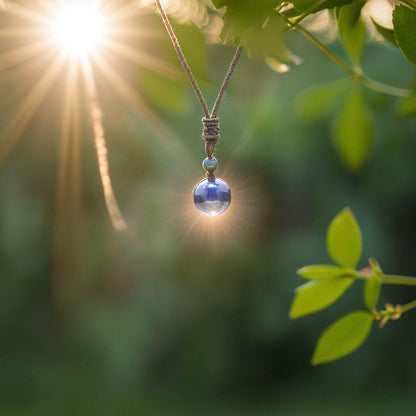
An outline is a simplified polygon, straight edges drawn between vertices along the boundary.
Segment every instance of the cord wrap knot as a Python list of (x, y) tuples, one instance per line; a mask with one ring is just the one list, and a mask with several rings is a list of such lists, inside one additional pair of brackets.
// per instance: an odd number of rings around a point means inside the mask
[(205, 142), (205, 151), (208, 158), (211, 160), (215, 151), (216, 144), (220, 136), (219, 118), (215, 117), (211, 118), (204, 117), (202, 118), (203, 128), (202, 137)]

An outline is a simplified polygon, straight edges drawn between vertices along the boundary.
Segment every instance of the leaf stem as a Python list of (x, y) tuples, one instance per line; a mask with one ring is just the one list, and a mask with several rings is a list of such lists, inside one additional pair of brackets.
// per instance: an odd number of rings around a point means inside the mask
[(297, 25), (302, 21), (309, 15), (315, 11), (316, 11), (316, 9), (324, 3), (325, 3), (326, 0), (318, 0), (301, 13), (300, 15), (293, 19), (293, 23)]
[(356, 71), (345, 62), (337, 56), (322, 43), (313, 35), (307, 30), (298, 24), (299, 25), (292, 25), (295, 29), (309, 40), (324, 53), (332, 60), (337, 64), (356, 78), (362, 77), (361, 74), (356, 73)]
[(400, 309), (402, 310), (402, 314), (416, 308), (416, 300), (413, 301), (401, 306), (403, 307)]
[(416, 2), (413, 0), (400, 0), (401, 3), (405, 4), (413, 9), (416, 9)]
[(413, 94), (411, 90), (405, 89), (400, 88), (387, 85), (368, 78), (363, 77), (360, 81), (363, 85), (375, 91), (389, 95), (406, 98), (407, 97), (411, 97)]
[(382, 283), (387, 284), (405, 285), (412, 286), (416, 286), (416, 278), (414, 277), (405, 276), (391, 275), (387, 275), (383, 274), (382, 277)]
[(360, 72), (348, 65), (347, 63), (337, 56), (321, 42), (310, 32), (300, 25), (292, 22), (288, 17), (281, 13), (279, 13), (283, 20), (290, 26), (295, 29), (310, 41), (334, 62), (352, 75), (354, 80), (361, 83), (365, 87), (372, 89), (381, 93), (399, 97), (409, 97), (414, 94), (411, 90), (394, 87), (380, 83), (371, 79), (367, 78)]

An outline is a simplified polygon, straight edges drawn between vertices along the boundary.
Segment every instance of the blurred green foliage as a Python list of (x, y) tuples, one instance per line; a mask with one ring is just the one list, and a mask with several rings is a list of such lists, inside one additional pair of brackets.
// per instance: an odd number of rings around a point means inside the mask
[[(415, 333), (411, 315), (384, 329), (383, 337), (371, 337), (355, 355), (325, 367), (313, 368), (307, 363), (319, 332), (355, 306), (362, 307), (361, 294), (354, 287), (322, 316), (292, 322), (287, 316), (296, 282), (295, 269), (326, 257), (322, 236), (330, 219), (345, 205), (351, 206), (361, 225), (365, 241), (363, 259), (372, 255), (383, 260), (383, 268), (403, 274), (415, 274), (414, 239), (416, 200), (414, 158), (416, 151), (414, 120), (393, 116), (400, 100), (367, 89), (362, 91), (373, 112), (376, 135), (371, 157), (358, 173), (352, 174), (340, 164), (330, 139), (338, 112), (327, 110), (325, 119), (305, 116), (294, 108), (298, 96), (309, 87), (338, 80), (346, 74), (296, 32), (284, 33), (291, 47), (305, 62), (286, 74), (277, 74), (256, 60), (243, 59), (235, 74), (221, 110), (222, 137), (218, 147), (219, 173), (233, 185), (233, 205), (225, 231), (192, 228), (193, 212), (187, 209), (192, 188), (202, 175), (203, 146), (200, 140), (200, 109), (180, 72), (173, 84), (160, 85), (147, 70), (115, 59), (111, 62), (159, 117), (169, 127), (165, 135), (151, 126), (148, 115), (118, 95), (103, 76), (96, 76), (100, 103), (103, 110), (113, 184), (130, 228), (121, 235), (111, 228), (103, 200), (85, 97), (81, 101), (81, 212), (75, 218), (58, 213), (56, 201), (61, 135), (63, 76), (58, 80), (25, 130), (18, 145), (2, 167), (0, 182), (0, 274), (1, 278), (0, 413), (5, 416), (60, 415), (276, 415), (387, 415), (413, 412), (416, 365), (414, 355)], [(44, 71), (46, 59), (37, 57), (1, 73), (0, 122), (5, 125), (28, 90)], [(410, 83), (415, 73), (398, 51), (370, 42), (361, 61), (367, 75), (390, 84)], [(194, 46), (190, 41), (187, 57), (207, 56), (207, 81), (203, 88), (212, 103), (233, 50), (217, 45)], [(136, 45), (176, 65), (167, 37), (162, 36)], [(158, 20), (148, 15), (131, 18), (137, 27), (149, 25), (159, 33), (163, 28)], [(389, 294), (401, 302), (412, 297), (410, 290), (398, 288)], [(69, 213), (80, 208), (73, 194), (69, 194), (65, 206)], [(342, 57), (344, 50), (336, 39), (329, 46)], [(15, 46), (7, 40), (0, 39), (1, 53)], [(1, 24), (15, 24), (19, 19), (1, 15)], [(185, 21), (182, 33), (194, 32)]]

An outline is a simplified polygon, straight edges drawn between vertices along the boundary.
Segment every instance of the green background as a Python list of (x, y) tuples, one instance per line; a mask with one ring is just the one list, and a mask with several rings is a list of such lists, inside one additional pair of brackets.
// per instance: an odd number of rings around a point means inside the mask
[[(305, 63), (282, 75), (244, 56), (233, 78), (220, 112), (222, 133), (217, 152), (219, 163), (218, 175), (231, 183), (234, 200), (228, 216), (216, 225), (194, 224), (195, 214), (191, 199), (192, 188), (202, 177), (203, 144), (200, 135), (200, 108), (185, 79), (175, 86), (163, 86), (133, 65), (121, 66), (130, 84), (149, 104), (175, 138), (156, 134), (140, 111), (119, 98), (102, 77), (97, 80), (99, 99), (103, 109), (113, 186), (129, 227), (123, 234), (113, 230), (105, 208), (85, 97), (81, 91), (81, 210), (70, 187), (62, 212), (56, 207), (58, 179), (64, 77), (59, 78), (0, 171), (0, 414), (5, 416), (36, 415), (279, 415), (289, 416), (414, 414), (416, 375), (414, 313), (379, 330), (375, 325), (368, 341), (356, 353), (332, 364), (312, 368), (309, 361), (319, 333), (339, 316), (364, 308), (359, 281), (341, 300), (322, 313), (292, 321), (287, 317), (295, 287), (303, 282), (294, 272), (303, 265), (329, 262), (325, 247), (325, 233), (330, 220), (346, 205), (352, 209), (363, 231), (364, 255), (359, 266), (365, 267), (369, 256), (377, 258), (386, 273), (416, 275), (415, 245), (416, 122), (395, 115), (397, 100), (370, 91), (364, 92), (376, 121), (376, 139), (369, 162), (356, 174), (349, 173), (339, 160), (331, 140), (335, 113), (314, 121), (304, 120), (297, 110), (297, 96), (309, 86), (345, 77), (343, 71), (305, 40), (293, 34), (292, 47)], [(375, 42), (366, 47), (363, 64), (370, 77), (395, 85), (411, 80), (414, 71), (398, 52)], [(25, 70), (11, 68), (0, 76), (0, 124), (4, 127), (23, 95), (22, 90), (35, 82), (40, 69), (29, 62)], [(206, 49), (208, 67), (206, 77), (199, 74), (208, 101), (212, 103), (232, 53), (232, 47), (210, 44)], [(414, 299), (414, 289), (385, 287), (381, 300), (401, 304)], [(205, 51), (195, 47), (187, 52), (201, 59)], [(331, 45), (337, 54), (344, 55), (337, 41)], [(0, 39), (2, 51), (13, 46)], [(1, 22), (14, 23), (4, 16)]]

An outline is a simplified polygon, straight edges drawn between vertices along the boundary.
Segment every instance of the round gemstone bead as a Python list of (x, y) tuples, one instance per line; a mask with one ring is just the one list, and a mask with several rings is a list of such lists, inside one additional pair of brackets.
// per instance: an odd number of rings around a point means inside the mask
[(204, 169), (209, 172), (211, 172), (215, 171), (218, 165), (216, 158), (210, 158), (212, 159), (206, 158), (203, 162), (202, 164)]
[(217, 216), (223, 213), (229, 207), (231, 200), (231, 192), (229, 187), (226, 182), (216, 177), (214, 181), (209, 181), (205, 179), (198, 183), (194, 191), (194, 202), (197, 208), (204, 214), (208, 216)]

